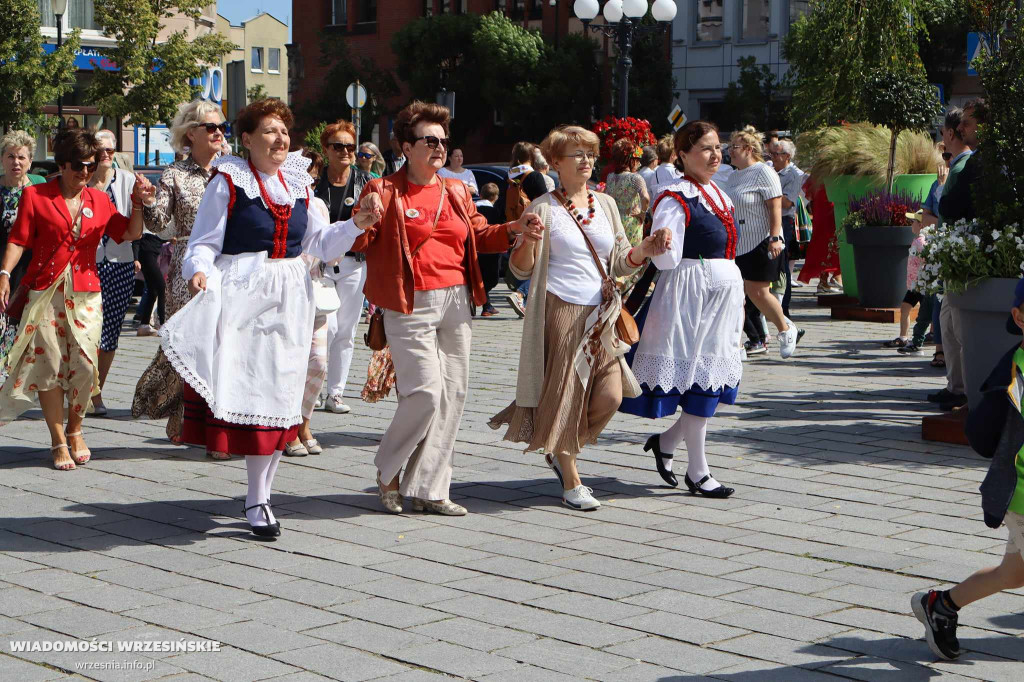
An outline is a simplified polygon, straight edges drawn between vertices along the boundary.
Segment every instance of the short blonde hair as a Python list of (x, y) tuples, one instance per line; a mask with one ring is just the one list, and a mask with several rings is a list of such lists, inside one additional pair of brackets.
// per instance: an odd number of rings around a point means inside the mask
[(179, 153), (186, 154), (190, 146), (187, 133), (196, 123), (200, 123), (208, 114), (216, 112), (223, 122), (224, 118), (220, 106), (204, 100), (194, 100), (180, 105), (171, 126), (171, 134), (170, 143), (173, 149)]
[(571, 146), (579, 146), (588, 148), (596, 154), (600, 146), (600, 140), (594, 132), (579, 126), (570, 125), (558, 127), (552, 130), (540, 145), (542, 153), (547, 159), (552, 160), (564, 156), (564, 152)]
[(764, 146), (761, 136), (753, 126), (746, 126), (743, 130), (737, 131), (732, 134), (730, 138), (730, 147), (735, 146), (750, 146), (753, 150), (756, 158), (760, 159), (764, 157)]
[(4, 135), (0, 140), (0, 154), (5, 154), (9, 148), (27, 147), (30, 160), (34, 157), (35, 147), (35, 140), (30, 134), (23, 130), (12, 130)]

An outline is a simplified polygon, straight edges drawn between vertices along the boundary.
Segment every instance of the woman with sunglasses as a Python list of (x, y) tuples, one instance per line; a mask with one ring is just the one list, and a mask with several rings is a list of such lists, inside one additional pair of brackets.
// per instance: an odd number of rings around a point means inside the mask
[(308, 263), (300, 257), (303, 253), (327, 261), (346, 252), (361, 231), (379, 218), (372, 210), (352, 220), (329, 224), (311, 203), (309, 160), (299, 152), (289, 153), (292, 112), (280, 99), (268, 98), (252, 102), (238, 114), (235, 127), (249, 159), (229, 155), (214, 161), (215, 173), (204, 194), (187, 247), (182, 274), (197, 295), (165, 324), (161, 332), (163, 351), (186, 382), (184, 442), (245, 457), (249, 485), (243, 511), (254, 535), (272, 537), (281, 533), (270, 504), (272, 483), (286, 444), (295, 441), (302, 419), (302, 406), (316, 310)]
[(356, 162), (358, 167), (364, 171), (370, 174), (371, 178), (378, 178), (382, 177), (386, 167), (386, 164), (378, 147), (373, 142), (363, 142), (360, 147), (356, 155)]
[[(117, 243), (105, 235), (101, 240), (96, 254), (97, 270), (100, 282), (103, 305), (103, 322), (98, 354), (99, 392), (103, 388), (117, 349), (123, 321), (133, 292), (136, 272), (142, 268), (134, 253), (135, 244), (130, 242)], [(113, 168), (114, 155), (116, 151), (116, 138), (111, 130), (101, 130), (95, 134), (101, 145), (97, 157), (97, 169), (89, 182), (89, 186), (106, 193), (121, 214), (127, 216), (131, 215), (131, 197), (135, 182), (134, 174)], [(92, 413), (99, 417), (105, 416), (108, 412), (98, 391), (92, 398)]]
[[(142, 201), (153, 194), (153, 187), (139, 175), (129, 200), (134, 204), (130, 219), (121, 214), (105, 193), (86, 186), (97, 165), (97, 157), (102, 145), (92, 133), (78, 129), (60, 133), (54, 141), (54, 156), (62, 174), (54, 181), (25, 189), (0, 267), (0, 311), (19, 316), (20, 322), (13, 346), (0, 363), (0, 424), (8, 423), (39, 401), (50, 434), (54, 468), (65, 471), (88, 462), (91, 456), (81, 430), (90, 395), (98, 389), (99, 379), (97, 351), (102, 330), (102, 300), (96, 262), (96, 249), (104, 236), (118, 243), (128, 243), (142, 235)], [(12, 299), (9, 274), (26, 249), (32, 249), (32, 260), (19, 289), (25, 288)], [(64, 425), (65, 396), (69, 407), (66, 429)]]
[(520, 232), (537, 239), (542, 228), (535, 213), (525, 212), (518, 221), (491, 226), (477, 210), (465, 183), (437, 177), (446, 160), (450, 115), (447, 107), (415, 100), (398, 114), (393, 128), (407, 162), (394, 175), (371, 181), (364, 190), (358, 211), (377, 210), (383, 215), (352, 247), (365, 253), (370, 274), (364, 290), (369, 301), (380, 308), (395, 370), (399, 405), (380, 444), (375, 460), (380, 501), (387, 511), (401, 514), (403, 498), (412, 498), (414, 509), (452, 516), (466, 515), (467, 510), (449, 499), (455, 443), (467, 395), (471, 334), (470, 301), (482, 306), (487, 301), (476, 252), (495, 253), (505, 252)]
[[(365, 255), (351, 251), (339, 258), (325, 264), (325, 276), (333, 282), (341, 303), (339, 309), (328, 316), (328, 375), (326, 389), (325, 409), (338, 414), (349, 413), (351, 408), (344, 402), (343, 396), (355, 348), (355, 336), (363, 306), (363, 286), (366, 280)], [(353, 209), (367, 183), (373, 179), (370, 174), (355, 164), (357, 147), (355, 137), (355, 128), (352, 123), (341, 119), (325, 127), (321, 135), (321, 144), (328, 162), (313, 193), (328, 206), (331, 222), (347, 220), (351, 217)]]
[[(147, 276), (147, 284), (157, 302), (159, 320), (170, 318), (191, 299), (192, 295), (181, 276), (183, 259), (201, 199), (212, 172), (212, 161), (220, 155), (227, 128), (219, 106), (203, 100), (195, 100), (180, 106), (171, 127), (171, 146), (186, 157), (167, 166), (161, 177), (154, 200), (146, 204), (144, 212), (146, 229), (150, 232), (140, 240), (140, 257), (144, 274), (156, 269), (156, 277)], [(160, 349), (137, 383), (132, 406), (132, 418), (167, 419), (166, 434), (172, 442), (181, 443), (183, 416), (183, 389), (180, 377)], [(172, 241), (171, 262), (166, 281), (167, 291), (165, 304), (164, 279), (155, 264), (159, 251), (157, 237)], [(207, 452), (207, 456), (217, 460), (231, 459), (227, 452)], [(140, 311), (142, 323), (148, 327), (152, 308)]]

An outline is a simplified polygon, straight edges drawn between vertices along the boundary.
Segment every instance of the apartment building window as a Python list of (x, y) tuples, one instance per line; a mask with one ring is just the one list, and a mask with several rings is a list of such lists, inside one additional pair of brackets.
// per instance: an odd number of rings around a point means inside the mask
[(377, 0), (358, 0), (358, 12), (357, 19), (358, 23), (375, 23), (377, 20)]
[(280, 48), (268, 48), (268, 58), (267, 67), (268, 73), (273, 73), (275, 74), (280, 73)]
[(251, 47), (251, 63), (250, 67), (252, 72), (263, 72), (263, 47)]
[(468, 0), (442, 0), (441, 13), (464, 14), (468, 13)]
[(332, 0), (332, 16), (331, 25), (347, 25), (348, 17), (348, 0)]
[(711, 42), (722, 41), (724, 37), (724, 21), (723, 0), (696, 0), (696, 42)]
[(770, 33), (771, 9), (771, 0), (742, 0), (741, 36), (742, 40), (752, 40), (767, 39)]
[(505, 14), (507, 11), (507, 7), (508, 5), (507, 0), (495, 0), (494, 6), (495, 10), (501, 13)]
[[(69, 3), (63, 23), (63, 28), (68, 29), (80, 28), (86, 30), (98, 30), (94, 18), (94, 0), (77, 0)], [(50, 0), (38, 0), (38, 5), (42, 27), (56, 27), (56, 20), (51, 8)]]
[(789, 22), (791, 26), (794, 23), (801, 17), (805, 15), (809, 12), (809, 0), (790, 0), (789, 15)]
[(527, 0), (513, 0), (512, 4), (511, 19), (513, 20), (520, 21), (526, 18)]

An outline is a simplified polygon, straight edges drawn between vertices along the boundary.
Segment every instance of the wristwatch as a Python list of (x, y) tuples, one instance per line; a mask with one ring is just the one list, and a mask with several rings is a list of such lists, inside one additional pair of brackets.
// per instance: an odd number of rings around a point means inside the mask
[(770, 236), (768, 241), (771, 243), (780, 242), (784, 242), (785, 240), (783, 236)]

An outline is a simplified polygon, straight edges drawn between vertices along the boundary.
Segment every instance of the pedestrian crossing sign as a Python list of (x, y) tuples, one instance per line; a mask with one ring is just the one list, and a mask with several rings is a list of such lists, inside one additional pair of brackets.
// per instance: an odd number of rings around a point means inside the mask
[(673, 127), (673, 130), (677, 130), (685, 124), (687, 120), (686, 115), (682, 112), (681, 108), (677, 103), (674, 107), (668, 117), (668, 120)]

